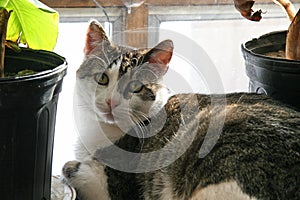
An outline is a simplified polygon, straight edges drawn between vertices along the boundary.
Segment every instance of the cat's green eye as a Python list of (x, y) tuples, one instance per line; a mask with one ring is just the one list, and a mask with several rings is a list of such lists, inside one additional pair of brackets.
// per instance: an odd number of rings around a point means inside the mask
[(135, 80), (135, 81), (130, 82), (128, 86), (128, 91), (132, 93), (136, 93), (140, 92), (143, 88), (143, 84), (139, 81)]
[(103, 85), (108, 85), (109, 81), (109, 80), (108, 76), (104, 73), (101, 74), (97, 76), (96, 75), (96, 80), (98, 84)]

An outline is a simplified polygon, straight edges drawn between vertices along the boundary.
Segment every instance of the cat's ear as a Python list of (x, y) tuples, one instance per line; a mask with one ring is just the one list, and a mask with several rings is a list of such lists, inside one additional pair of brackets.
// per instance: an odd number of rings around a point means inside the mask
[(157, 63), (161, 64), (168, 65), (171, 59), (173, 52), (173, 48), (174, 48), (172, 40), (164, 40), (150, 50), (147, 54), (147, 56), (148, 62), (153, 63)]
[(174, 48), (172, 40), (164, 40), (154, 47), (147, 53), (145, 58), (147, 62), (159, 64), (158, 66), (161, 68), (160, 70), (164, 71), (164, 74), (168, 69), (168, 65), (172, 57)]
[(103, 42), (107, 42), (110, 43), (110, 42), (104, 30), (104, 29), (98, 21), (94, 20), (92, 21), (91, 21), (87, 30), (85, 46), (84, 51), (85, 55), (89, 55), (92, 50), (98, 45)]

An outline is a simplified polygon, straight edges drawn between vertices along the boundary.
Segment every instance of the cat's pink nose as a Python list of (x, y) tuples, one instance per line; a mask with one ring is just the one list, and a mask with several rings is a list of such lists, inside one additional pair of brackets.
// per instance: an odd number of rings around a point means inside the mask
[(109, 100), (106, 100), (106, 102), (110, 108), (111, 110), (118, 106), (119, 104), (118, 105), (117, 101), (111, 99), (107, 99)]

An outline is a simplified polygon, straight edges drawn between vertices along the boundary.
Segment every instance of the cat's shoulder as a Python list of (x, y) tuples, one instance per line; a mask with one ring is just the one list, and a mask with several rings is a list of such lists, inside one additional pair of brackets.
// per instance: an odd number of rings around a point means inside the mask
[(166, 110), (171, 112), (178, 109), (186, 106), (196, 108), (194, 107), (205, 108), (215, 106), (232, 106), (232, 105), (241, 107), (255, 105), (260, 105), (263, 107), (279, 107), (283, 108), (290, 109), (287, 105), (275, 100), (264, 94), (250, 93), (242, 92), (237, 93), (219, 94), (202, 94), (196, 93), (176, 94), (170, 97), (167, 102), (165, 106)]

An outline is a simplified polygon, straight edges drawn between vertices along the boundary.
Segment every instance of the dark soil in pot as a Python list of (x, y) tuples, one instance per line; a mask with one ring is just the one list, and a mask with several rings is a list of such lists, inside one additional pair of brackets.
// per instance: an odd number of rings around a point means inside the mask
[(300, 110), (300, 61), (286, 59), (281, 56), (284, 55), (286, 37), (287, 31), (280, 31), (276, 32), (273, 32), (247, 42), (242, 45), (242, 50), (245, 61), (246, 71), (247, 75), (249, 78), (249, 92), (264, 93), (273, 98)]

